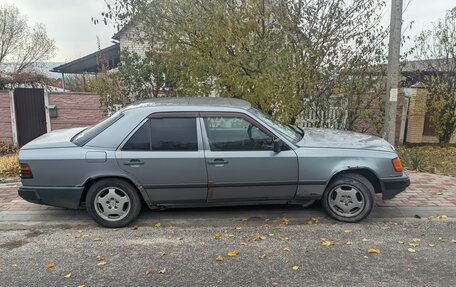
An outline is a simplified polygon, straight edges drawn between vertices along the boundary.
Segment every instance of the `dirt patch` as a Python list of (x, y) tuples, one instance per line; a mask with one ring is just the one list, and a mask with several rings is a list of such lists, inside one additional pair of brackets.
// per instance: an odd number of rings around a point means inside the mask
[(0, 244), (0, 249), (4, 249), (11, 250), (21, 247), (29, 242), (25, 241), (26, 240), (12, 240), (14, 241), (5, 242), (7, 243)]
[(36, 230), (32, 230), (24, 236), (27, 238), (33, 238), (38, 236), (44, 233), (44, 232)]

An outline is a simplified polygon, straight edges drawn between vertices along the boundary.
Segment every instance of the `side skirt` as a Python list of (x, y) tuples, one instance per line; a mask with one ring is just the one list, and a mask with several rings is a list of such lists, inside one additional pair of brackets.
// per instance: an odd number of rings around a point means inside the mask
[(235, 202), (237, 201), (229, 202), (213, 202), (191, 203), (157, 203), (149, 205), (149, 209), (157, 209), (178, 208), (191, 208), (214, 207), (218, 207), (241, 206), (246, 206), (269, 205), (301, 205), (306, 203), (310, 200), (259, 200), (257, 201), (245, 201)]

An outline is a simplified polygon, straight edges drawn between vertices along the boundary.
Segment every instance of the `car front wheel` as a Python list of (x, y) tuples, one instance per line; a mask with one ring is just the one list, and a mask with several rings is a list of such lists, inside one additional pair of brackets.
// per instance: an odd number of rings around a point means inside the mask
[(86, 205), (89, 215), (99, 224), (104, 227), (113, 228), (125, 227), (137, 218), (141, 209), (141, 201), (139, 196), (134, 187), (129, 183), (120, 179), (103, 179), (94, 183), (89, 189), (86, 198)]
[(333, 179), (323, 194), (322, 205), (326, 212), (332, 217), (337, 220), (345, 222), (357, 222), (367, 217), (371, 212), (373, 208), (375, 199), (375, 193), (372, 184), (362, 175), (352, 173), (348, 173), (337, 176), (334, 180)]

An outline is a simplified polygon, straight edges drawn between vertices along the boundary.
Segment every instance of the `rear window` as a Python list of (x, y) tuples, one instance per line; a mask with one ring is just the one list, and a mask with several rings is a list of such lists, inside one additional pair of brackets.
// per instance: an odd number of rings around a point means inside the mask
[(113, 124), (122, 117), (123, 117), (124, 114), (120, 112), (117, 112), (110, 117), (99, 123), (98, 124), (88, 128), (75, 135), (71, 140), (71, 142), (79, 146), (82, 146), (86, 144), (106, 129)]

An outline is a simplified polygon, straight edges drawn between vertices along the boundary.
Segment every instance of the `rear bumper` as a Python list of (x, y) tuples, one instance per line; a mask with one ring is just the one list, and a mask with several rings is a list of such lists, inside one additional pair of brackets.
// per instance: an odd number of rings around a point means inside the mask
[(381, 181), (382, 189), (382, 198), (385, 200), (392, 199), (398, 194), (404, 191), (410, 184), (410, 179), (408, 176), (404, 175), (403, 176), (395, 178), (386, 178), (379, 180)]
[(75, 209), (79, 208), (81, 196), (84, 188), (82, 187), (39, 187), (23, 186), (18, 189), (19, 196), (25, 200), (33, 203), (42, 204), (60, 207)]

